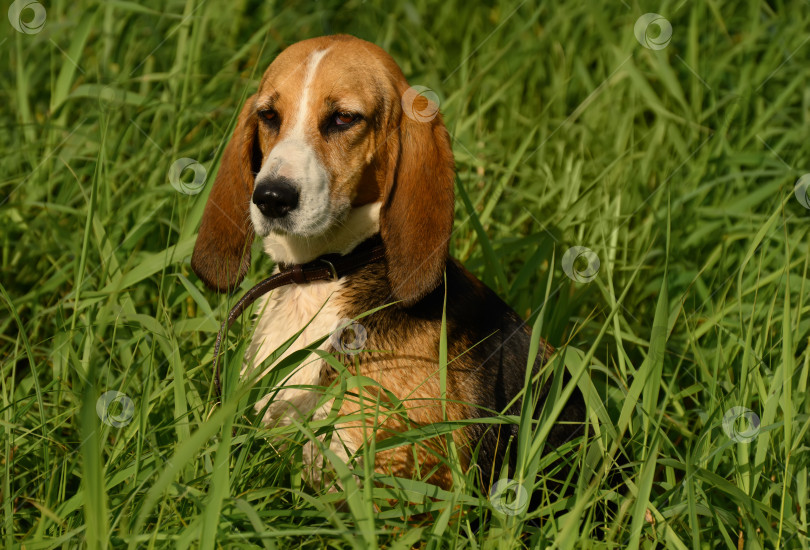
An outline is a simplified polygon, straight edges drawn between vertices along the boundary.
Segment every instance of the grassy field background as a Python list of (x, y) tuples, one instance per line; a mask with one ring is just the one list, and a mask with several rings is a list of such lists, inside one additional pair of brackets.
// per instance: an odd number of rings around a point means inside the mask
[[(36, 2), (17, 20), (0, 21), (0, 144), (0, 213), (2, 268), (0, 311), (0, 546), (7, 548), (143, 547), (468, 548), (808, 548), (808, 434), (810, 203), (800, 178), (810, 170), (810, 2), (488, 2), (249, 1)], [(539, 423), (521, 422), (519, 484), (543, 497), (538, 509), (482, 493), (470, 472), (456, 471), (456, 490), (442, 493), (417, 480), (376, 479), (363, 467), (339, 470), (344, 490), (311, 490), (300, 482), (300, 447), (314, 433), (329, 432), (328, 422), (279, 432), (291, 445), (275, 450), (250, 414), (251, 393), (237, 387), (215, 408), (210, 363), (217, 326), (236, 297), (209, 294), (189, 269), (189, 259), (209, 184), (198, 194), (178, 193), (167, 174), (178, 158), (197, 159), (212, 180), (237, 110), (275, 54), (297, 40), (338, 31), (353, 34), (387, 48), (412, 83), (435, 91), (453, 140), (458, 172), (454, 253), (560, 350), (549, 369), (576, 373), (589, 404), (590, 435), (569, 443), (575, 462), (563, 496), (536, 473), (550, 452), (542, 443), (556, 411), (549, 405)], [(600, 264), (562, 263), (574, 245), (591, 249)], [(255, 254), (246, 289), (271, 270), (270, 260)], [(639, 18), (651, 11), (662, 15), (643, 32), (633, 33)], [(244, 342), (251, 327), (246, 322), (234, 331), (230, 342)], [(228, 355), (228, 373), (238, 370), (239, 347)], [(555, 387), (553, 402), (574, 389)]]

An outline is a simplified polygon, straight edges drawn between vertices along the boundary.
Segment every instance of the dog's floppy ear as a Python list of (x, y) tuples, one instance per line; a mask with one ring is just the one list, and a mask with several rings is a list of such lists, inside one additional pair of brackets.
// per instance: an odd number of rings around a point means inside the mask
[(240, 114), (230, 141), (224, 151), (216, 178), (205, 207), (199, 232), (191, 260), (191, 268), (208, 287), (219, 292), (231, 291), (240, 284), (249, 267), (251, 255), (250, 250), (254, 235), (249, 216), (249, 210), (255, 175), (261, 162), (261, 154), (258, 150), (257, 123), (254, 101), (255, 95), (248, 98)]
[(409, 306), (421, 299), (441, 282), (449, 252), (449, 242), (454, 214), (454, 161), (448, 133), (438, 111), (438, 105), (405, 83), (399, 85), (402, 111), (399, 117), (394, 116), (393, 124), (400, 127), (389, 136), (390, 143), (380, 220), (381, 236), (385, 245), (389, 279), (394, 297)]

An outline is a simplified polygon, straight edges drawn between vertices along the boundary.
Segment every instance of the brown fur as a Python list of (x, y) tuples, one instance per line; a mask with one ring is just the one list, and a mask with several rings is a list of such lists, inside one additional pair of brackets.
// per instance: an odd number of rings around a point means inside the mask
[[(446, 412), (449, 420), (490, 416), (493, 411), (519, 415), (520, 401), (507, 408), (508, 403), (523, 388), (530, 333), (528, 327), (507, 305), (456, 261), (450, 259), (446, 264), (447, 284), (442, 283), (413, 307), (386, 307), (362, 319), (368, 338), (364, 346), (368, 351), (348, 360), (347, 365), (350, 371), (376, 380), (403, 402), (408, 415), (387, 415), (385, 422), (378, 418), (378, 441), (387, 437), (386, 429), (396, 432), (442, 421), (439, 378), (439, 346), (442, 312), (446, 306), (448, 350)], [(466, 470), (476, 445), (480, 443), (477, 462), (485, 486), (498, 477), (507, 444), (518, 433), (515, 425), (492, 426), (474, 424), (453, 433), (454, 441), (460, 452), (462, 470)], [(443, 438), (432, 438), (417, 449), (419, 469), (413, 459), (414, 449), (406, 445), (377, 454), (375, 467), (379, 472), (403, 477), (420, 476), (438, 467), (428, 481), (448, 489), (452, 484), (451, 471), (441, 463), (444, 455)], [(387, 303), (392, 284), (383, 276), (386, 267), (376, 263), (349, 277), (347, 289), (340, 297), (344, 316), (352, 317)], [(548, 443), (552, 449), (560, 446), (582, 429), (574, 424), (584, 419), (584, 406), (578, 393), (561, 413), (559, 425), (552, 430)], [(341, 430), (342, 437), (351, 439), (358, 447), (367, 442), (368, 433), (356, 424)], [(541, 349), (532, 371), (535, 375), (552, 351), (541, 339)], [(343, 416), (357, 412), (356, 400), (346, 401), (340, 411)], [(365, 410), (374, 410), (375, 399), (365, 404)]]

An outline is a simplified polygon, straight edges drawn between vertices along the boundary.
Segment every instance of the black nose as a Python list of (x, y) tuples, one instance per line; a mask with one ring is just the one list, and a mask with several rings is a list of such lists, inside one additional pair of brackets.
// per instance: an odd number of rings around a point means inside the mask
[(299, 193), (289, 181), (283, 178), (279, 178), (259, 185), (255, 188), (252, 199), (253, 202), (265, 216), (272, 218), (280, 218), (285, 216), (297, 207), (299, 199)]

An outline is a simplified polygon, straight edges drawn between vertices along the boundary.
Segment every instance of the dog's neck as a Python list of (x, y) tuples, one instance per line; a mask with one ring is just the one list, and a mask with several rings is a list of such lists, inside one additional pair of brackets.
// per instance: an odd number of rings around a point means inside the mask
[(276, 263), (291, 264), (300, 264), (309, 262), (320, 256), (331, 253), (348, 254), (358, 245), (370, 237), (379, 232), (379, 214), (381, 203), (376, 202), (352, 209), (345, 220), (322, 235), (315, 237), (305, 237), (272, 233), (264, 238), (263, 245), (265, 251)]

